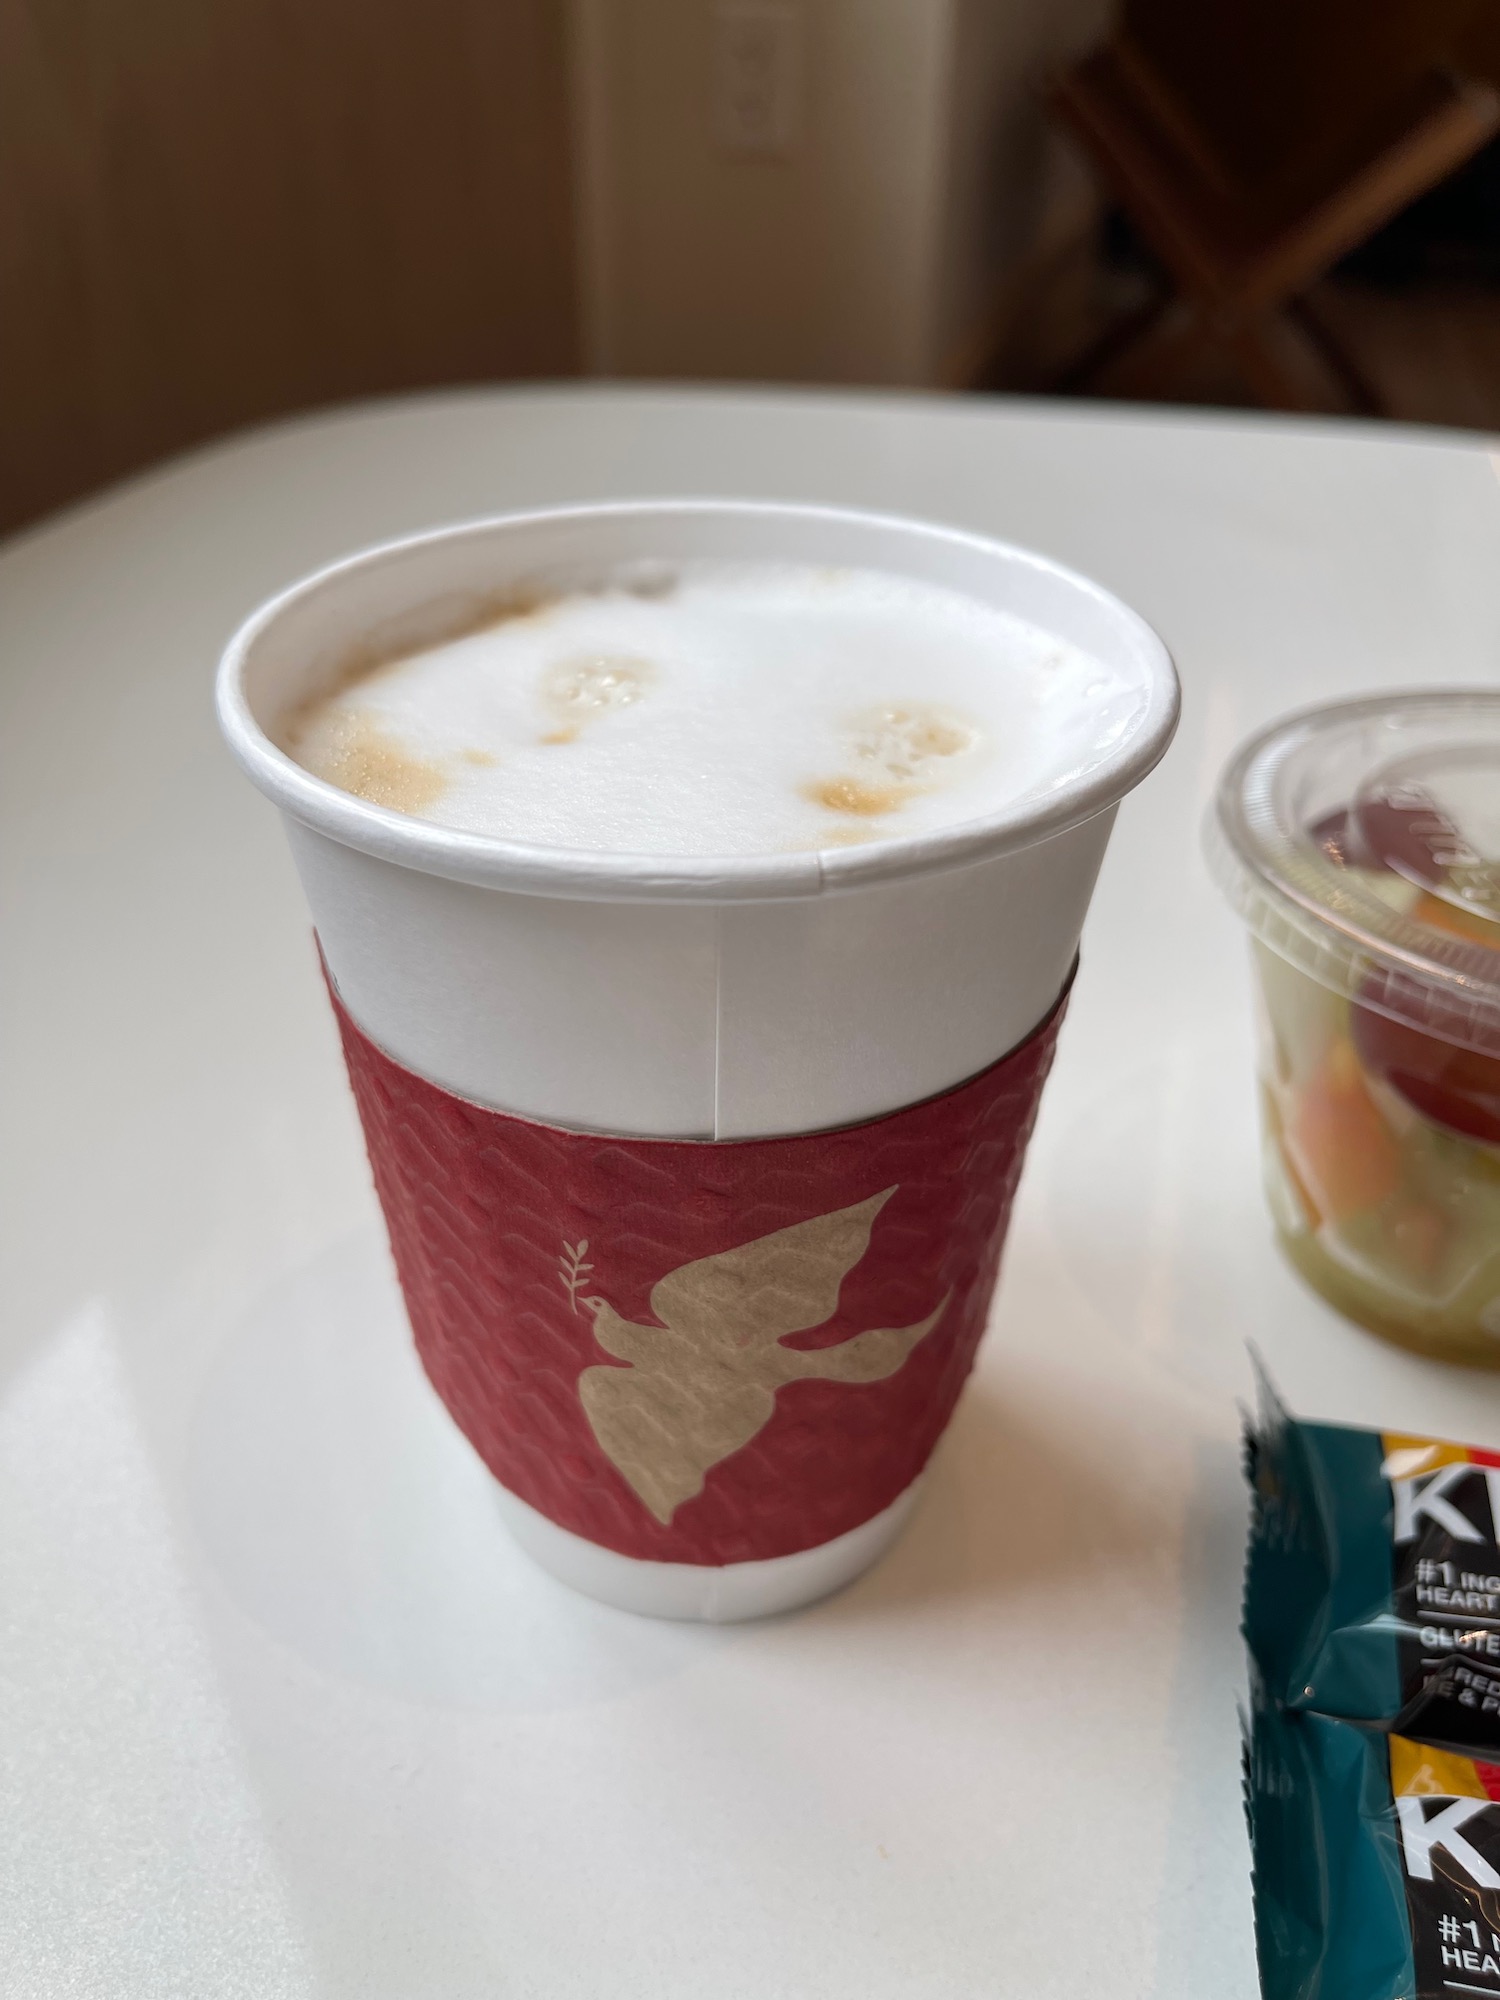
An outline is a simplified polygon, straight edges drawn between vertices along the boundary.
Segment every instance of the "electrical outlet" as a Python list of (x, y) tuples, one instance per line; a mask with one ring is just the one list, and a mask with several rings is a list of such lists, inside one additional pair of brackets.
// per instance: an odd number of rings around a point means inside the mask
[(803, 87), (803, 22), (801, 8), (790, 0), (715, 0), (713, 11), (713, 125), (716, 142), (725, 152), (785, 158), (794, 151), (800, 134)]

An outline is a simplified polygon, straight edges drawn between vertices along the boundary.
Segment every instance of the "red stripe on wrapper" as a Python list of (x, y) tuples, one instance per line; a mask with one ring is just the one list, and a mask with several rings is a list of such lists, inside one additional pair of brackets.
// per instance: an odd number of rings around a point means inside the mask
[(544, 1126), (460, 1099), (396, 1063), (357, 1028), (333, 994), (344, 1050), (418, 1352), (442, 1400), (497, 1480), (541, 1513), (580, 1536), (631, 1557), (712, 1566), (787, 1555), (838, 1538), (888, 1507), (921, 1471), (952, 1413), (984, 1328), (1014, 1193), (1066, 1001), (1014, 1052), (952, 1091), (857, 1127), (749, 1141), (685, 1142), (594, 1135)]

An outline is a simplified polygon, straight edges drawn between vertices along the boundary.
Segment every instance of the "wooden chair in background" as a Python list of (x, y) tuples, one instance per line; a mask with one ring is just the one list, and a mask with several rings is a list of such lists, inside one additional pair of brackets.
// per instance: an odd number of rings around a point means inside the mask
[(1078, 389), (1142, 342), (1177, 301), (1190, 308), (1175, 355), (1179, 362), (1209, 343), (1226, 349), (1256, 397), (1268, 408), (1303, 409), (1316, 404), (1278, 349), (1280, 327), (1291, 318), (1310, 339), (1357, 409), (1378, 413), (1380, 398), (1305, 296), (1314, 283), (1386, 221), (1473, 156), (1500, 128), (1500, 96), (1489, 83), (1457, 76), (1443, 61), (1468, 25), (1463, 0), (1214, 0), (1129, 0), (1112, 41), (1064, 75), (1050, 96), (1054, 114), (1080, 142), (1103, 185), (1159, 262), (1163, 278), (1146, 301), (1114, 322), (1049, 385), (1056, 390)]

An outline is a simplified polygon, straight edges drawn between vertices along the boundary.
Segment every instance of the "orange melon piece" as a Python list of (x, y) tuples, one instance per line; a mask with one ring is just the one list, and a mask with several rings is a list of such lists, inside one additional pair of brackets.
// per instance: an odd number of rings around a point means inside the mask
[(1299, 1090), (1287, 1131), (1300, 1175), (1322, 1217), (1335, 1224), (1382, 1205), (1397, 1189), (1401, 1180), (1399, 1145), (1371, 1096), (1352, 1046), (1343, 1040), (1333, 1043), (1324, 1062)]
[(1467, 942), (1476, 942), (1492, 949), (1500, 949), (1500, 925), (1483, 917), (1478, 913), (1463, 909), (1423, 890), (1412, 907), (1411, 915), (1418, 920)]

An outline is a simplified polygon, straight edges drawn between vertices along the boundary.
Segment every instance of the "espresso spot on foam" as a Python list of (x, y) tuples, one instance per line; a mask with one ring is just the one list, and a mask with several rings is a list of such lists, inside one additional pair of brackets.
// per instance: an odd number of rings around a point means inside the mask
[(847, 742), (850, 772), (809, 785), (804, 795), (831, 811), (872, 818), (900, 809), (912, 796), (935, 788), (943, 776), (945, 763), (977, 745), (979, 732), (961, 718), (927, 706), (892, 707), (875, 710), (855, 720)]
[(875, 767), (884, 779), (906, 785), (925, 785), (937, 776), (942, 763), (974, 747), (978, 732), (959, 717), (928, 706), (891, 707), (872, 712), (855, 723), (851, 744), (854, 757), (863, 765)]
[(483, 749), (470, 747), (462, 750), (459, 754), (462, 761), (472, 766), (487, 768), (495, 767), (499, 761), (495, 754)]
[(419, 814), (437, 801), (448, 788), (448, 778), (437, 764), (412, 754), (366, 716), (352, 715), (340, 718), (312, 768), (315, 774), (374, 804), (410, 814)]
[(812, 802), (834, 812), (867, 817), (879, 816), (894, 810), (904, 803), (907, 793), (906, 789), (898, 785), (877, 786), (852, 777), (838, 777), (815, 782), (805, 788), (805, 794)]
[(606, 711), (634, 705), (643, 698), (656, 672), (650, 661), (641, 658), (598, 654), (555, 662), (543, 675), (540, 690), (542, 703), (558, 725), (541, 739), (542, 743), (565, 744), (575, 740), (581, 727)]

